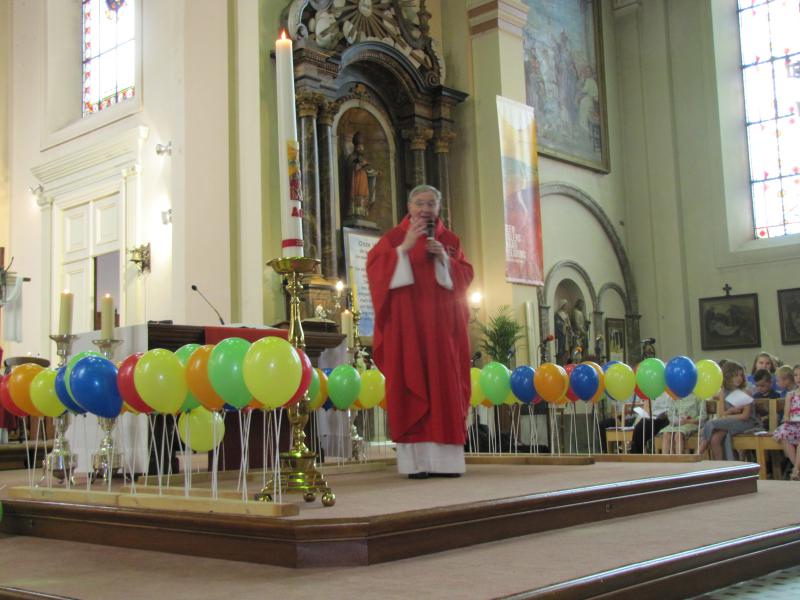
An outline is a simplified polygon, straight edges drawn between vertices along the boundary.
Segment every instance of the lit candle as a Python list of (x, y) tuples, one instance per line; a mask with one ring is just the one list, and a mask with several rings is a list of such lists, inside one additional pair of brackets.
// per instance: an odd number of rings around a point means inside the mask
[(276, 40), (275, 52), (276, 56), (277, 107), (279, 162), (282, 247), (282, 256), (303, 256), (303, 243), (302, 222), (303, 214), (299, 146), (297, 138), (292, 40), (282, 30), (280, 39)]
[(352, 295), (352, 311), (359, 311), (358, 298), (357, 283), (355, 275), (355, 269), (351, 266), (349, 270), (349, 281), (351, 289)]
[(101, 339), (113, 339), (114, 317), (114, 301), (110, 294), (105, 294), (101, 300)]
[(72, 329), (73, 303), (74, 295), (66, 289), (61, 293), (60, 300), (59, 325), (58, 330), (58, 335), (70, 335)]
[(348, 348), (352, 348), (354, 340), (353, 333), (353, 316), (351, 312), (345, 309), (341, 314), (341, 333), (346, 336), (347, 344)]

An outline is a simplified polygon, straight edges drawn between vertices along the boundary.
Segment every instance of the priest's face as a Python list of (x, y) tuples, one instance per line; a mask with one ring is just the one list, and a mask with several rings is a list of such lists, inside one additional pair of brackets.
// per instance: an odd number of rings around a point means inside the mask
[(429, 221), (439, 216), (440, 204), (433, 191), (424, 191), (415, 195), (408, 203), (408, 208), (409, 216), (414, 220), (421, 219), (425, 221)]

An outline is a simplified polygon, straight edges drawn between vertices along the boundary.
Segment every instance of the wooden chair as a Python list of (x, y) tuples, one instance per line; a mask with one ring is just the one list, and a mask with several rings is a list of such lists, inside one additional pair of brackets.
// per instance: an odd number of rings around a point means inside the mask
[[(732, 437), (732, 446), (734, 450), (751, 450), (755, 452), (757, 461), (760, 466), (759, 479), (767, 479), (767, 453), (771, 451), (772, 468), (773, 478), (780, 478), (782, 462), (782, 447), (781, 443), (773, 438), (772, 434), (777, 426), (778, 417), (777, 412), (778, 402), (782, 399), (769, 399), (768, 426), (768, 431), (755, 433), (737, 434)], [(774, 454), (779, 451), (781, 454)]]

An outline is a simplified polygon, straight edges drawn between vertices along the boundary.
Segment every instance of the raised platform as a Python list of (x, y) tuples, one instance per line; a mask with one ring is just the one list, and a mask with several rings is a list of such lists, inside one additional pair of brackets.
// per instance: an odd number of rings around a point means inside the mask
[[(28, 457), (34, 458), (34, 452), (38, 447), (32, 442), (27, 446), (23, 443), (14, 443), (0, 444), (0, 471), (23, 469), (27, 467), (28, 461)], [(44, 444), (39, 441), (38, 450), (38, 462), (44, 458)], [(46, 446), (48, 453), (52, 448), (52, 441), (49, 441)]]
[(4, 499), (5, 517), (0, 530), (9, 533), (209, 557), (293, 567), (320, 567), (368, 565), (461, 548), (513, 537), (756, 492), (758, 465), (738, 463), (710, 462), (697, 463), (671, 462), (582, 464), (572, 457), (558, 465), (516, 464), (529, 459), (511, 456), (507, 459), (483, 457), (476, 461), (494, 464), (471, 464), (465, 478), (412, 481), (398, 476), (392, 466), (366, 472), (330, 474), (328, 478), (337, 495), (337, 505), (330, 508), (298, 502), (299, 516), (274, 517), (152, 510), (129, 506), (117, 507), (41, 499)]

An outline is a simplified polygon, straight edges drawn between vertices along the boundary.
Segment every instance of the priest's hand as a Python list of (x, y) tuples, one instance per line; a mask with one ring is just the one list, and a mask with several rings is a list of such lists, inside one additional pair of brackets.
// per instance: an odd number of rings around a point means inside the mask
[(439, 242), (434, 239), (428, 239), (426, 242), (426, 249), (429, 255), (431, 255), (443, 264), (446, 258), (446, 253), (443, 245)]
[(415, 245), (418, 239), (426, 234), (426, 227), (427, 223), (424, 219), (411, 217), (410, 220), (410, 225), (403, 241), (399, 246), (402, 251), (407, 252), (411, 250)]

